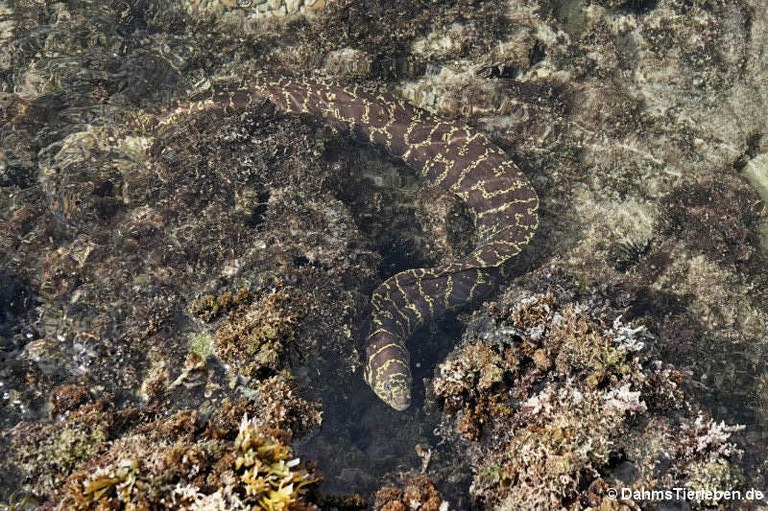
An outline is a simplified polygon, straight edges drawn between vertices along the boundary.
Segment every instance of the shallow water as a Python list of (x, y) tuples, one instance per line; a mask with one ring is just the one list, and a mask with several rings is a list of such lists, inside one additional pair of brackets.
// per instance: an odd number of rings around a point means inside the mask
[[(615, 474), (642, 472), (647, 424), (662, 424), (664, 447), (680, 454), (665, 467), (706, 454), (727, 473), (711, 482), (765, 490), (768, 409), (768, 298), (766, 225), (768, 18), (758, 2), (499, 1), (325, 2), (138, 1), (109, 3), (0, 1), (0, 445), (10, 462), (0, 470), (0, 506), (56, 502), (55, 490), (94, 466), (118, 468), (111, 449), (147, 428), (166, 432), (154, 452), (176, 442), (202, 443), (204, 427), (182, 433), (159, 424), (181, 412), (198, 413), (203, 422), (242, 397), (251, 416), (267, 416), (265, 400), (285, 401), (284, 415), (271, 426), (295, 430), (291, 445), (302, 461), (314, 461), (324, 480), (319, 494), (361, 494), (370, 500), (383, 485), (403, 487), (420, 473), (432, 479), (451, 509), (509, 509), (541, 475), (542, 495), (551, 490), (548, 469), (563, 477), (560, 506), (597, 505), (604, 496), (596, 483), (622, 480)], [(244, 112), (221, 108), (183, 110), (211, 93), (265, 78), (310, 78), (391, 93), (444, 118), (468, 124), (503, 149), (528, 177), (540, 198), (540, 231), (487, 302), (428, 323), (409, 343), (414, 371), (414, 403), (400, 414), (378, 400), (362, 379), (362, 333), (372, 290), (395, 272), (465, 255), (477, 242), (469, 214), (457, 198), (434, 189), (383, 151), (337, 133), (308, 116), (285, 115), (265, 101)], [(557, 317), (527, 332), (508, 310), (545, 293), (556, 295), (558, 315), (574, 304), (606, 339), (617, 320), (648, 333), (636, 365), (565, 368), (551, 346), (583, 341), (546, 344)], [(546, 455), (570, 465), (517, 465), (504, 454), (528, 432), (543, 446), (550, 438), (527, 410), (540, 404), (570, 430), (590, 429), (627, 445), (583, 460), (565, 448)], [(648, 408), (599, 427), (547, 408), (551, 395), (608, 395), (629, 380)], [(503, 371), (489, 391), (474, 381), (457, 410), (448, 411), (451, 395), (434, 395), (449, 356), (480, 371)], [(668, 364), (684, 397), (675, 407), (637, 382), (661, 375)], [(701, 484), (712, 472), (659, 477), (657, 484)], [(261, 385), (270, 378), (287, 378), (296, 393), (271, 395)], [(489, 340), (505, 362), (478, 362), (478, 340)], [(722, 433), (693, 425), (697, 417), (746, 427)], [(316, 426), (299, 399), (319, 402), (323, 425)], [(226, 423), (220, 437), (234, 442), (238, 424)], [(249, 298), (221, 299), (246, 288)], [(219, 474), (209, 459), (201, 470)]]

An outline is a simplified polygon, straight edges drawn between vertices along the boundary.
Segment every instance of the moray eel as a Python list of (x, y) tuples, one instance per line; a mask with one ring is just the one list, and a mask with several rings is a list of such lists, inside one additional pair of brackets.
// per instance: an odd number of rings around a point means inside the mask
[(383, 147), (394, 157), (401, 159), (430, 183), (455, 194), (466, 203), (478, 234), (478, 243), (469, 255), (437, 267), (406, 270), (389, 278), (374, 290), (371, 300), (371, 312), (365, 335), (365, 379), (377, 396), (394, 409), (401, 411), (410, 407), (412, 378), (406, 341), (418, 327), (447, 311), (487, 296), (494, 287), (493, 270), (518, 254), (533, 236), (538, 224), (538, 198), (529, 181), (501, 149), (489, 141), (487, 137), (463, 124), (441, 119), (423, 110), (416, 108), (388, 93), (377, 95), (360, 88), (305, 81), (278, 80), (256, 83), (245, 89), (217, 93), (210, 99), (184, 109), (184, 114), (210, 105), (244, 109), (266, 98), (283, 112), (310, 114), (336, 129)]

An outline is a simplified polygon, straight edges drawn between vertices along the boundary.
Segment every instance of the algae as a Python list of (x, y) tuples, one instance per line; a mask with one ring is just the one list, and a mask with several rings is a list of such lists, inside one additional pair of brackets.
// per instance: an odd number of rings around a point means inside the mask
[[(0, 501), (23, 509), (77, 501), (82, 506), (174, 502), (190, 508), (256, 505), (234, 463), (235, 443), (244, 414), (266, 424), (245, 428), (285, 455), (317, 460), (324, 481), (315, 492), (283, 495), (308, 506), (325, 501), (359, 510), (365, 503), (344, 493), (363, 493), (377, 507), (519, 508), (519, 501), (564, 507), (637, 507), (637, 503), (606, 500), (611, 484), (638, 484), (765, 488), (766, 356), (768, 352), (764, 192), (759, 176), (765, 152), (768, 15), (759, 1), (591, 0), (300, 1), (243, 2), (203, 0), (78, 2), (0, 2), (0, 446), (9, 456), (0, 471)], [(471, 224), (453, 197), (439, 194), (383, 154), (302, 118), (281, 115), (265, 102), (246, 112), (214, 110), (169, 117), (176, 105), (206, 98), (212, 90), (242, 85), (256, 75), (321, 79), (391, 91), (441, 116), (469, 123), (502, 148), (527, 173), (542, 199), (539, 237), (513, 265), (494, 304), (427, 327), (412, 341), (419, 407), (395, 417), (375, 402), (360, 378), (358, 338), (371, 289), (394, 271), (460, 255), (473, 245)]]

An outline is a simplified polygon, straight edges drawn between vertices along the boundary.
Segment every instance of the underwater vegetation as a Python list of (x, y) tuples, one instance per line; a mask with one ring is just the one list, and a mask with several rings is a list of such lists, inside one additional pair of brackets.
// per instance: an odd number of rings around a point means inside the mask
[(442, 511), (447, 509), (448, 503), (443, 501), (440, 493), (433, 482), (429, 478), (422, 476), (416, 476), (407, 480), (402, 487), (396, 487), (384, 486), (375, 493), (373, 508), (378, 511), (405, 511), (415, 509), (421, 511)]
[[(765, 193), (768, 14), (759, 0), (408, 0), (242, 1), (228, 0), (23, 2), (0, 1), (0, 453), (0, 505), (22, 509), (258, 508), (421, 509), (653, 509), (650, 503), (606, 498), (611, 487), (765, 488), (768, 469), (768, 369), (768, 296)], [(461, 344), (438, 323), (424, 329), (423, 343), (451, 353), (436, 368), (413, 356), (427, 382), (424, 403), (394, 420), (383, 414), (362, 382), (359, 335), (372, 289), (396, 272), (463, 256), (474, 246), (471, 222), (452, 196), (434, 191), (382, 154), (303, 117), (281, 115), (268, 101), (241, 113), (223, 109), (189, 114), (157, 127), (176, 103), (204, 99), (214, 91), (245, 85), (254, 77), (299, 77), (386, 92), (488, 136), (527, 175), (542, 201), (540, 233), (516, 263), (493, 302), (454, 323), (469, 326)], [(730, 503), (710, 501), (690, 506), (728, 510)], [(345, 491), (325, 496), (321, 478)], [(323, 453), (316, 470), (304, 452)]]
[(307, 494), (319, 481), (319, 476), (292, 454), (290, 441), (293, 434), (319, 425), (320, 413), (317, 407), (296, 397), (289, 382), (277, 376), (262, 380), (256, 387), (258, 397), (233, 401), (224, 400), (211, 414), (204, 415), (197, 411), (179, 411), (166, 416), (153, 417), (133, 407), (118, 409), (105, 397), (74, 408), (62, 421), (45, 426), (21, 425), (10, 436), (10, 451), (18, 464), (20, 489), (27, 485), (39, 491), (47, 487), (51, 500), (38, 502), (42, 509), (221, 509), (261, 509), (265, 510), (316, 509), (308, 503)]
[[(270, 375), (275, 373), (286, 364), (281, 359), (293, 339), (300, 312), (306, 310), (307, 304), (291, 299), (290, 292), (277, 287), (253, 296), (246, 290), (241, 290), (234, 296), (230, 293), (225, 293), (215, 298), (209, 295), (200, 296), (190, 304), (191, 312), (202, 319), (209, 321), (225, 312), (227, 316), (213, 333), (213, 340), (215, 351), (222, 361), (231, 365), (233, 370), (238, 374), (245, 377)], [(300, 296), (297, 289), (295, 294)]]
[[(608, 326), (595, 317), (590, 306), (557, 298), (553, 293), (525, 296), (507, 294), (500, 303), (491, 305), (488, 317), (478, 319), (465, 338), (465, 343), (440, 365), (432, 382), (433, 391), (445, 414), (439, 430), (444, 438), (462, 437), (470, 443), (458, 450), (470, 459), (474, 476), (470, 491), (475, 503), (494, 509), (637, 509), (652, 509), (653, 503), (613, 498), (608, 489), (671, 487), (740, 489), (746, 481), (737, 463), (743, 451), (732, 436), (744, 428), (717, 422), (696, 406), (685, 388), (685, 373), (653, 357), (652, 345), (656, 342), (644, 327), (624, 323), (619, 316)], [(729, 504), (712, 501), (693, 503), (696, 508)]]
[(300, 465), (300, 460), (294, 457), (287, 443), (291, 437), (287, 432), (263, 427), (244, 417), (233, 442), (202, 438), (193, 444), (178, 442), (171, 444), (141, 445), (140, 439), (128, 438), (116, 444), (123, 454), (103, 457), (101, 463), (89, 466), (87, 472), (76, 472), (66, 482), (58, 505), (64, 508), (89, 509), (179, 508), (190, 509), (254, 509), (272, 511), (318, 509), (305, 503), (303, 496), (316, 479)]

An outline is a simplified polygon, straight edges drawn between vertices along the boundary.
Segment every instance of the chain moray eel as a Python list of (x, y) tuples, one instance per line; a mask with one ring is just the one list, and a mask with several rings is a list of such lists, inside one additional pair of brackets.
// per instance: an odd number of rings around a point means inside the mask
[(487, 296), (494, 287), (493, 270), (518, 254), (533, 236), (538, 224), (538, 197), (525, 176), (499, 147), (466, 125), (442, 119), (402, 101), (390, 93), (374, 94), (360, 87), (349, 87), (306, 81), (283, 80), (255, 83), (246, 88), (215, 93), (210, 99), (178, 108), (166, 118), (218, 105), (243, 110), (266, 98), (283, 112), (311, 114), (337, 130), (383, 147), (394, 157), (402, 160), (430, 183), (455, 194), (466, 203), (478, 234), (478, 243), (469, 255), (436, 267), (405, 270), (389, 278), (374, 290), (371, 300), (371, 312), (365, 332), (365, 379), (377, 396), (394, 409), (401, 411), (410, 407), (412, 378), (410, 370), (410, 355), (404, 343), (418, 327), (447, 311)]

